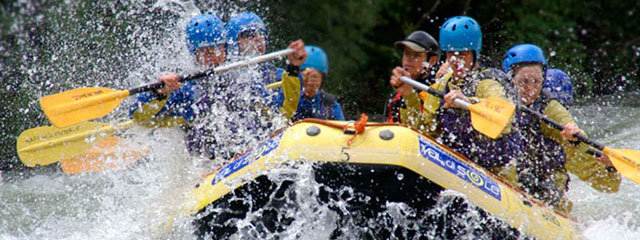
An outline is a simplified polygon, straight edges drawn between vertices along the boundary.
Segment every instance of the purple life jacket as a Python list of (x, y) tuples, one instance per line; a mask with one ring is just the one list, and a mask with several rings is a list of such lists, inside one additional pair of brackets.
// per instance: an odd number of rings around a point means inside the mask
[[(519, 172), (525, 169), (531, 170), (536, 176), (543, 176), (551, 172), (564, 167), (566, 160), (565, 152), (562, 146), (554, 140), (544, 135), (541, 131), (541, 121), (536, 117), (519, 110), (515, 117), (515, 124), (518, 130), (519, 140), (524, 156), (518, 163)], [(547, 107), (549, 102), (554, 98), (544, 91), (541, 95), (530, 107), (534, 111), (542, 112)], [(532, 159), (534, 161), (523, 161)]]
[[(475, 130), (471, 124), (470, 114), (468, 110), (440, 107), (436, 113), (437, 120), (442, 131), (439, 140), (444, 144), (482, 166), (486, 168), (504, 166), (510, 162), (515, 162), (520, 151), (520, 147), (517, 134), (512, 133), (500, 136), (498, 139), (492, 139)], [(468, 79), (469, 83), (462, 91), (465, 96), (475, 96), (478, 83), (475, 79), (495, 79), (499, 82), (502, 81), (498, 78), (504, 77), (504, 74), (499, 75), (498, 70), (489, 69), (481, 72), (473, 76), (474, 79)], [(448, 83), (444, 91), (445, 94), (450, 91)], [(441, 100), (440, 106), (444, 106), (444, 100)]]

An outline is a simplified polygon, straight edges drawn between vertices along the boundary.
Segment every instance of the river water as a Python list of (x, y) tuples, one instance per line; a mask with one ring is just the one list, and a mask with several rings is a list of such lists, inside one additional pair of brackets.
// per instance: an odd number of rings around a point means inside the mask
[[(134, 167), (95, 174), (67, 175), (59, 172), (46, 172), (16, 179), (9, 172), (3, 175), (4, 180), (0, 184), (0, 239), (154, 239), (158, 238), (193, 239), (190, 218), (176, 218), (176, 210), (182, 203), (182, 198), (213, 164), (190, 157), (185, 150), (181, 132), (176, 130), (152, 130), (134, 127), (127, 132), (129, 142), (150, 148), (150, 155)], [(577, 217), (583, 236), (587, 239), (640, 239), (640, 186), (625, 179), (617, 193), (606, 194), (597, 192), (574, 176), (568, 196), (574, 203), (573, 215)], [(640, 108), (627, 106), (601, 106), (593, 104), (584, 106), (574, 106), (572, 110), (578, 119), (586, 119), (580, 123), (595, 138), (603, 143), (616, 148), (640, 149), (640, 129), (632, 127), (640, 125)], [(615, 101), (607, 96), (597, 100)], [(625, 97), (637, 97), (637, 93)], [(166, 231), (172, 225), (172, 231)]]
[[(640, 190), (640, 186), (628, 180), (624, 179), (618, 192), (610, 194), (600, 193), (592, 189), (574, 176), (569, 193), (569, 197), (574, 203), (573, 215), (579, 218), (584, 229), (583, 235), (590, 239), (640, 239)], [(638, 93), (598, 97), (584, 101), (582, 106), (572, 108), (575, 117), (583, 129), (601, 143), (614, 148), (640, 149), (640, 108), (637, 104)]]
[[(194, 239), (190, 218), (179, 218), (177, 213), (185, 197), (202, 175), (218, 164), (192, 157), (185, 151), (182, 131), (168, 129), (152, 130), (135, 127), (123, 133), (129, 143), (150, 148), (148, 156), (133, 167), (95, 174), (66, 175), (58, 171), (43, 171), (23, 175), (13, 172), (0, 172), (0, 239)], [(42, 13), (43, 6), (26, 1), (16, 3), (20, 11), (13, 16), (16, 20), (11, 29), (23, 45), (12, 52), (20, 55), (15, 72), (8, 73), (28, 76), (24, 82), (9, 87), (20, 92), (25, 88), (35, 89), (23, 94), (28, 98), (22, 107), (18, 104), (18, 119), (28, 122), (34, 112), (39, 111), (37, 101), (38, 97), (81, 86), (90, 85), (124, 88), (141, 85), (153, 80), (143, 76), (155, 76), (166, 69), (189, 71), (193, 68), (184, 44), (181, 31), (190, 17), (207, 7), (187, 1), (162, 1), (140, 4), (135, 1), (119, 1), (120, 5), (101, 5), (101, 15), (116, 15), (111, 21), (68, 17), (65, 12), (77, 12), (84, 6), (59, 4)], [(608, 194), (597, 192), (573, 176), (569, 197), (574, 203), (573, 215), (579, 219), (579, 226), (585, 239), (640, 239), (640, 186), (624, 179), (618, 193)], [(580, 125), (595, 139), (615, 148), (640, 149), (640, 107), (635, 104), (640, 94), (622, 94), (584, 100), (571, 108)], [(118, 43), (130, 50), (107, 56), (99, 49), (112, 43), (100, 41), (98, 33), (109, 30), (123, 34), (128, 43)], [(27, 26), (30, 21), (53, 20), (52, 24), (39, 30), (49, 31), (54, 37), (49, 38), (33, 37), (38, 32)], [(121, 107), (103, 121), (115, 122), (126, 117), (127, 110)], [(69, 23), (94, 29), (97, 33), (75, 32), (68, 28)], [(144, 24), (155, 24), (153, 16), (166, 25), (166, 29), (152, 29)], [(39, 49), (31, 49), (34, 39), (47, 40), (51, 48), (36, 44)], [(90, 47), (96, 54), (81, 54), (73, 48)], [(327, 222), (315, 222), (315, 217), (296, 222), (309, 222), (313, 225), (332, 224)], [(21, 130), (37, 126), (38, 122), (22, 125)], [(98, 41), (97, 45), (87, 47), (84, 40)], [(45, 59), (39, 54), (43, 51), (48, 51)], [(308, 235), (323, 238), (324, 234)], [(140, 20), (138, 24), (124, 21)]]

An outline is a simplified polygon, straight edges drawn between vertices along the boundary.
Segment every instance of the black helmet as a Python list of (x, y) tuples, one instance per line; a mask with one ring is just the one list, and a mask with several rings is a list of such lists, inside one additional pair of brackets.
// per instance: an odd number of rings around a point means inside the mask
[(440, 56), (440, 48), (438, 42), (429, 34), (423, 31), (419, 30), (420, 31), (415, 31), (410, 34), (405, 40), (395, 42), (394, 46), (397, 48), (402, 49), (405, 47), (408, 47), (417, 52), (426, 52), (433, 55)]

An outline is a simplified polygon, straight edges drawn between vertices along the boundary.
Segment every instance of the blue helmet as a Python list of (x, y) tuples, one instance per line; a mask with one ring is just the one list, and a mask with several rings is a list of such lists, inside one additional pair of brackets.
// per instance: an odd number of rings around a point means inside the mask
[(513, 64), (528, 63), (538, 63), (543, 65), (543, 67), (546, 67), (547, 61), (541, 48), (535, 45), (531, 44), (520, 44), (510, 48), (506, 53), (503, 61), (502, 66), (503, 71), (507, 73), (510, 71)]
[(329, 66), (327, 54), (320, 47), (309, 45), (305, 46), (305, 50), (308, 54), (308, 57), (304, 63), (299, 67), (302, 69), (311, 68), (319, 71), (327, 75), (328, 73)]
[(204, 15), (199, 15), (192, 18), (186, 28), (187, 46), (191, 54), (194, 54), (197, 49), (221, 45), (225, 43), (224, 28), (224, 23), (218, 17), (211, 14), (202, 14)]
[(261, 18), (254, 13), (250, 12), (242, 12), (229, 20), (226, 27), (228, 39), (229, 42), (236, 43), (238, 38), (240, 34), (246, 31), (255, 30), (262, 31), (265, 36), (268, 34), (266, 25)]
[(482, 45), (482, 34), (480, 26), (473, 18), (465, 16), (457, 16), (449, 19), (443, 24), (440, 30), (439, 39), (441, 49), (445, 52), (464, 51), (474, 51), (476, 60), (479, 55)]
[(548, 69), (546, 74), (546, 78), (543, 84), (543, 88), (549, 89), (557, 98), (562, 104), (567, 104), (572, 102), (573, 98), (573, 92), (572, 83), (570, 78), (567, 73), (559, 69), (553, 68)]

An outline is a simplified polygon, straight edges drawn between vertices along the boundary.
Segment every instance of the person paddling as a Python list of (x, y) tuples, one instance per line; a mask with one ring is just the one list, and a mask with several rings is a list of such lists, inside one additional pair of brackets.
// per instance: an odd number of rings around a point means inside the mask
[[(219, 157), (228, 158), (237, 153), (232, 151), (225, 151), (222, 141), (216, 139), (213, 135), (215, 130), (201, 122), (210, 120), (209, 115), (219, 113), (210, 109), (215, 102), (234, 102), (235, 96), (224, 95), (219, 93), (226, 92), (224, 88), (235, 87), (225, 83), (229, 76), (209, 76), (204, 79), (181, 84), (178, 75), (174, 73), (164, 73), (158, 78), (159, 82), (165, 83), (165, 87), (151, 93), (138, 94), (137, 103), (130, 108), (130, 113), (135, 122), (141, 125), (149, 127), (162, 127), (185, 126), (188, 132), (187, 137), (187, 145), (190, 153), (209, 158)], [(190, 52), (199, 66), (204, 67), (218, 66), (225, 62), (227, 45), (223, 22), (217, 17), (211, 14), (204, 14), (192, 18), (186, 28), (187, 44)], [(290, 64), (287, 71), (282, 73), (283, 89), (300, 89), (297, 78), (299, 67), (306, 58), (303, 41), (299, 40), (291, 43), (288, 47), (296, 51), (287, 57)], [(280, 108), (280, 112), (290, 117), (293, 113), (297, 105), (298, 95), (291, 95), (289, 91), (285, 91), (285, 101)], [(267, 106), (266, 100), (257, 105), (262, 106)], [(223, 154), (215, 153), (220, 150)]]
[(512, 185), (516, 186), (516, 172), (514, 164), (520, 147), (514, 144), (515, 139), (510, 126), (506, 127), (497, 139), (491, 139), (475, 131), (471, 125), (469, 112), (460, 108), (454, 104), (454, 100), (459, 98), (472, 103), (482, 98), (495, 97), (505, 99), (506, 95), (504, 87), (500, 83), (507, 75), (497, 69), (480, 67), (478, 61), (482, 43), (482, 35), (480, 26), (473, 18), (465, 16), (459, 16), (448, 19), (442, 26), (440, 32), (440, 47), (446, 55), (446, 63), (453, 71), (446, 74), (433, 85), (434, 89), (444, 92), (444, 99), (428, 94), (421, 109), (417, 94), (408, 84), (404, 84), (399, 78), (403, 76), (409, 77), (410, 73), (399, 67), (395, 68), (389, 83), (405, 98), (408, 112), (407, 123), (436, 137), (439, 141), (503, 178)]
[[(601, 161), (608, 162), (609, 167), (605, 164), (596, 160), (587, 154), (588, 145), (579, 143), (573, 136), (578, 133), (584, 134), (578, 127), (573, 118), (554, 93), (543, 85), (554, 86), (559, 85), (556, 81), (564, 80), (555, 78), (556, 74), (549, 75), (547, 68), (547, 62), (542, 50), (538, 46), (530, 44), (521, 44), (513, 47), (508, 50), (503, 61), (503, 70), (512, 76), (512, 80), (519, 102), (535, 111), (540, 112), (564, 126), (564, 130), (556, 131), (536, 117), (523, 111), (518, 111), (516, 115), (517, 134), (520, 135), (520, 143), (523, 147), (523, 154), (517, 164), (520, 187), (528, 193), (562, 211), (571, 212), (572, 204), (566, 196), (569, 180), (568, 170), (577, 175), (582, 179), (590, 182), (595, 189), (606, 192), (617, 191), (621, 179), (606, 156), (601, 157)], [(554, 81), (545, 85), (544, 81)]]
[[(435, 83), (435, 76), (434, 72), (440, 56), (440, 48), (438, 42), (429, 34), (423, 31), (416, 31), (408, 35), (405, 40), (401, 41), (395, 42), (394, 47), (402, 51), (402, 68), (409, 73), (411, 78), (427, 85)], [(405, 100), (400, 92), (393, 92), (389, 98), (386, 104), (383, 115), (388, 123), (403, 123), (403, 119), (407, 117)], [(418, 94), (421, 104), (426, 96), (426, 92), (422, 91)]]
[[(236, 61), (265, 54), (269, 46), (269, 30), (260, 16), (252, 12), (241, 12), (229, 19), (225, 29), (227, 36), (227, 53), (229, 61)], [(281, 74), (283, 69), (277, 68), (270, 62), (258, 64), (257, 71), (236, 71), (234, 78), (252, 78), (265, 85), (281, 80)], [(252, 74), (249, 76), (242, 76), (247, 73)]]
[(341, 106), (335, 96), (325, 91), (324, 87), (327, 81), (327, 77), (329, 68), (329, 64), (327, 54), (319, 47), (310, 45), (305, 47), (308, 57), (306, 61), (301, 65), (302, 89), (297, 110), (292, 119), (292, 122), (306, 118), (313, 118), (329, 120), (345, 120)]

